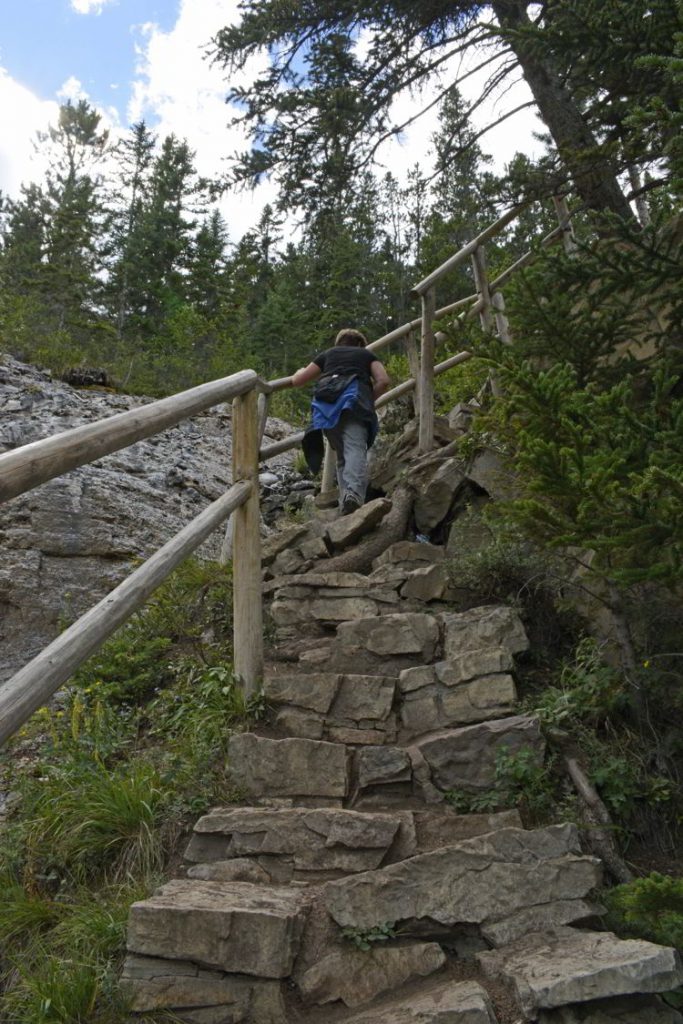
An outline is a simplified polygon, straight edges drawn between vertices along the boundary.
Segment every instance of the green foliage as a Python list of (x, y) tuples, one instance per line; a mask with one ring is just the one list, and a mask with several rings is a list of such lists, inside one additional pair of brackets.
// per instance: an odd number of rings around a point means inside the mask
[(618, 886), (603, 893), (603, 897), (608, 909), (607, 925), (623, 935), (641, 937), (654, 942), (683, 949), (683, 878), (664, 875), (654, 872), (647, 876)]
[[(680, 309), (681, 250), (665, 235), (624, 231), (621, 246), (603, 244), (577, 260), (546, 259), (530, 277), (535, 288), (519, 285), (524, 301), (524, 343), (497, 349), (494, 359), (506, 391), (496, 409), (497, 426), (509, 442), (526, 496), (508, 504), (507, 514), (535, 536), (556, 547), (570, 547), (593, 551), (590, 570), (625, 587), (635, 582), (654, 579), (671, 584), (678, 576), (683, 559), (683, 479), (679, 454), (683, 446), (683, 398), (680, 393), (681, 355), (672, 340), (678, 329)], [(665, 327), (633, 293), (637, 276), (639, 290), (656, 294), (672, 325)], [(638, 361), (625, 350), (615, 357), (614, 346), (628, 342), (651, 356)], [(539, 296), (558, 295), (559, 313)]]
[(0, 915), (0, 986), (4, 987), (0, 1017), (14, 1021), (40, 1021), (46, 1024), (123, 1024), (128, 1012), (116, 982), (124, 948), (125, 925), (130, 903), (153, 890), (176, 851), (177, 839), (193, 817), (211, 805), (235, 798), (227, 778), (225, 753), (230, 732), (247, 726), (264, 711), (262, 698), (246, 700), (234, 681), (229, 661), (231, 624), (230, 574), (220, 567), (189, 561), (158, 591), (154, 599), (78, 674), (57, 710), (41, 709), (22, 732), (31, 752), (28, 757), (14, 758), (12, 750), (0, 763), (4, 781), (21, 796), (0, 837), (3, 898)]
[(459, 813), (488, 813), (511, 807), (518, 807), (534, 822), (548, 820), (555, 805), (555, 788), (552, 781), (552, 762), (545, 763), (532, 748), (524, 747), (516, 751), (511, 751), (505, 746), (500, 746), (496, 753), (495, 776), (493, 786), (480, 792), (470, 792), (462, 790), (449, 790), (444, 793), (445, 800)]
[(395, 930), (395, 923), (386, 923), (367, 929), (362, 929), (349, 927), (342, 929), (342, 936), (349, 941), (358, 949), (366, 952), (371, 950), (374, 944), (380, 942), (385, 942), (398, 936)]
[(606, 717), (625, 705), (624, 682), (622, 674), (603, 660), (603, 653), (597, 641), (591, 637), (586, 637), (579, 642), (572, 660), (562, 666), (557, 685), (548, 685), (534, 703), (534, 712), (545, 726), (566, 727), (583, 722), (597, 725)]

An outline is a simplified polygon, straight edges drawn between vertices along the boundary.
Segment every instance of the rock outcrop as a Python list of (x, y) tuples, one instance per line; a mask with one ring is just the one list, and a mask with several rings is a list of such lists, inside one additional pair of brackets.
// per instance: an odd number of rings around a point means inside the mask
[[(51, 481), (3, 505), (0, 516), (0, 681), (8, 677), (56, 636), (63, 624), (78, 617), (118, 584), (129, 573), (135, 560), (149, 557), (230, 485), (231, 407), (220, 406), (203, 415)], [(142, 405), (151, 400), (92, 388), (75, 389), (46, 373), (5, 356), (0, 364), (0, 453)], [(274, 439), (286, 436), (291, 428), (280, 420), (268, 420), (266, 436)], [(205, 545), (206, 557), (216, 557), (221, 543), (220, 532)], [(269, 465), (282, 473), (291, 463), (291, 455), (283, 455)]]

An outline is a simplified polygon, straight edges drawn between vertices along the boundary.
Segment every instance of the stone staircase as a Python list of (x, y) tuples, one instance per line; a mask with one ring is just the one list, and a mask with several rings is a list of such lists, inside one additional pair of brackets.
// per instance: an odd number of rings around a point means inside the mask
[(392, 503), (382, 498), (340, 521), (327, 513), (266, 542), (264, 592), (276, 630), (264, 691), (270, 714), (254, 732), (234, 735), (228, 748), (232, 777), (246, 803), (212, 810), (197, 822), (185, 854), (187, 872), (131, 908), (124, 980), (136, 1012), (164, 1010), (188, 1024), (280, 1024), (287, 1021), (362, 1024), (673, 1024), (683, 1019), (656, 995), (683, 983), (676, 951), (639, 940), (621, 940), (600, 928), (594, 893), (602, 879), (600, 861), (584, 853), (574, 824), (525, 829), (516, 811), (458, 815), (447, 800), (453, 791), (476, 796), (493, 786), (497, 752), (527, 750), (542, 760), (545, 746), (537, 720), (517, 711), (513, 659), (529, 646), (521, 620), (511, 608), (491, 605), (454, 612), (441, 547), (401, 540), (376, 560), (368, 573), (325, 571), (325, 561), (380, 527)]

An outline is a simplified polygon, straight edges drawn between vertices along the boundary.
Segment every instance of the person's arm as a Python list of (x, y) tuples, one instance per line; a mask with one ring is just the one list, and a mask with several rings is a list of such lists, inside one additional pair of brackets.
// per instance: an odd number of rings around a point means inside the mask
[(372, 363), (370, 368), (370, 372), (373, 384), (372, 392), (374, 401), (380, 397), (388, 388), (390, 381), (386, 370), (384, 366), (379, 360), (375, 359)]
[(311, 362), (305, 367), (298, 369), (291, 377), (292, 386), (297, 387), (308, 383), (318, 378), (321, 373), (321, 369), (315, 362)]

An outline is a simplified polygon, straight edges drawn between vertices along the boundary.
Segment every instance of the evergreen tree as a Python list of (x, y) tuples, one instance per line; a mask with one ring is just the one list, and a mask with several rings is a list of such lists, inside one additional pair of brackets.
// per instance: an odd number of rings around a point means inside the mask
[(139, 273), (145, 249), (145, 215), (150, 203), (150, 176), (156, 139), (143, 121), (131, 126), (129, 134), (120, 142), (116, 150), (117, 170), (110, 199), (111, 223), (108, 242), (109, 264), (109, 275), (105, 293), (108, 306), (115, 317), (117, 336), (121, 342), (130, 312), (131, 294), (133, 283)]
[(98, 247), (99, 223), (102, 212), (100, 167), (108, 142), (108, 132), (100, 130), (101, 116), (83, 99), (75, 105), (69, 102), (60, 108), (57, 125), (49, 128), (45, 140), (50, 160), (46, 188), (45, 290), (55, 328), (59, 331), (67, 329), (81, 333), (92, 312), (99, 284), (97, 276), (101, 263)]
[[(426, 6), (400, 0), (384, 2), (353, 0), (341, 5), (333, 0), (323, 0), (315, 5), (282, 4), (275, 0), (245, 0), (241, 24), (223, 29), (215, 39), (215, 56), (228, 69), (243, 68), (248, 58), (268, 45), (272, 59), (268, 68), (251, 88), (233, 89), (231, 96), (242, 108), (238, 119), (253, 127), (257, 148), (238, 165), (237, 177), (251, 179), (266, 170), (277, 170), (287, 195), (296, 195), (291, 186), (323, 161), (326, 135), (309, 129), (341, 92), (355, 146), (356, 165), (361, 167), (372, 157), (381, 140), (405, 127), (391, 122), (390, 108), (397, 95), (433, 80), (452, 55), (483, 44), (492, 45), (480, 66), (496, 65), (477, 105), (518, 69), (522, 71), (563, 164), (589, 209), (611, 211), (627, 221), (632, 214), (618, 183), (610, 149), (602, 145), (565, 74), (567, 62), (579, 55), (562, 53), (562, 60), (546, 40), (554, 10), (570, 0), (540, 5), (520, 0), (494, 0), (490, 8), (462, 0), (439, 0)], [(349, 60), (349, 54), (329, 42), (339, 37), (355, 39), (364, 30), (368, 40), (362, 65)], [(325, 66), (327, 82), (339, 78), (331, 92), (317, 82), (311, 87), (310, 68)]]

